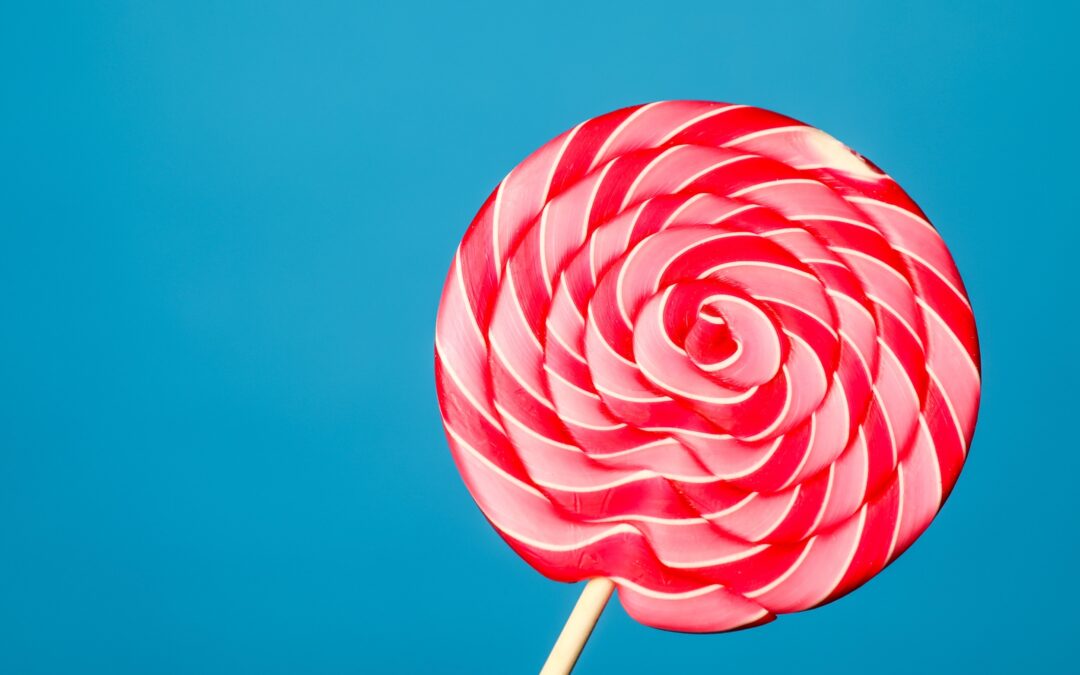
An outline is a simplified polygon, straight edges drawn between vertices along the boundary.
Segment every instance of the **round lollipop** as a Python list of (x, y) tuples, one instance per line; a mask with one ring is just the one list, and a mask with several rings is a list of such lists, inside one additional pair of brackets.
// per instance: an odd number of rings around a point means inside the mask
[(445, 283), (436, 329), (436, 382), (447, 436), (461, 474), (483, 513), (512, 548), (543, 575), (563, 582), (596, 579), (587, 597), (595, 597), (582, 641), (614, 584), (628, 613), (643, 624), (676, 631), (713, 632), (752, 626), (833, 600), (866, 582), (904, 551), (932, 520), (958, 478), (975, 424), (981, 382), (974, 318), (960, 276), (940, 236), (913, 201), (882, 170), (820, 130), (760, 108), (708, 102), (666, 101), (616, 111), (582, 123), (543, 146), (510, 172), (485, 202), (464, 236)]

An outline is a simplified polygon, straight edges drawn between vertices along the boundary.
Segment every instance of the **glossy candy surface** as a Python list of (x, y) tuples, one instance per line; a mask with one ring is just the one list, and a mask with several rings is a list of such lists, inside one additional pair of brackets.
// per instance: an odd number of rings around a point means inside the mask
[(449, 443), (465, 482), (486, 517), (515, 551), (545, 576), (564, 581), (610, 576), (627, 611), (644, 624), (674, 630), (706, 633), (749, 626), (829, 601), (863, 584), (909, 546), (930, 523), (959, 475), (974, 428), (981, 383), (976, 330), (963, 284), (943, 241), (918, 207), (891, 178), (831, 137), (792, 119), (754, 107), (705, 102), (670, 101), (619, 110), (583, 123), (544, 145), (513, 170), (487, 199), (465, 235), (445, 284), (436, 330), (436, 382)]

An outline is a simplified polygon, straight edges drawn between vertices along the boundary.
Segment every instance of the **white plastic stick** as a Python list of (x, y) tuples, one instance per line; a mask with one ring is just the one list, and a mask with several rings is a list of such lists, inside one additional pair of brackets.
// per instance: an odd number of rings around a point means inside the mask
[(595, 578), (587, 582), (579, 598), (539, 675), (569, 675), (576, 663), (585, 644), (594, 628), (597, 621), (613, 591), (614, 583), (606, 578)]

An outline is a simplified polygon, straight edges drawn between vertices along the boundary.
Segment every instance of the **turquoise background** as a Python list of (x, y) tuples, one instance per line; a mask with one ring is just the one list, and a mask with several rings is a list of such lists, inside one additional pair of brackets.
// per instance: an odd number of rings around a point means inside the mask
[(415, 4), (339, 2), (6, 3), (0, 32), (0, 673), (526, 673), (540, 665), (580, 589), (546, 580), (522, 563), (484, 522), (456, 474), (439, 424), (431, 368), (434, 317), (445, 270), (471, 217), (500, 177), (542, 142), (584, 119), (624, 105), (666, 98), (702, 98), (766, 106), (823, 127), (889, 171), (929, 213), (954, 251), (978, 314), (985, 367), (985, 398), (970, 462), (939, 519), (905, 556), (864, 588), (832, 605), (736, 635), (688, 636), (646, 629), (611, 604), (579, 665), (582, 673), (1066, 672), (1076, 668), (1078, 546), (1075, 340), (1078, 159), (1076, 12), (1063, 3), (598, 3)]

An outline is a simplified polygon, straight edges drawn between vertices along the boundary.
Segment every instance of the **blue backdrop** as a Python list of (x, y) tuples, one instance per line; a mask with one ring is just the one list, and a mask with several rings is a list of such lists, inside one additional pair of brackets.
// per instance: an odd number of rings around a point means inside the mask
[(440, 427), (432, 377), (433, 323), (444, 273), (467, 223), (497, 181), (531, 150), (580, 120), (629, 104), (665, 98), (714, 99), (770, 107), (828, 130), (890, 172), (928, 212), (955, 253), (980, 321), (986, 392), (970, 462), (939, 519), (906, 555), (861, 590), (829, 606), (734, 635), (689, 636), (646, 629), (610, 604), (581, 662), (580, 672), (1061, 672), (1075, 668), (1078, 453), (1074, 435), (1077, 367), (1074, 339), (1077, 160), (1075, 15), (1058, 3), (924, 3), (801, 6), (765, 3), (512, 3), (471, 6), (362, 1), (358, 3), (182, 2), (6, 6), (0, 26), (0, 286), (0, 673), (530, 673), (541, 663), (580, 589), (546, 580), (518, 559), (484, 522), (456, 474)]

